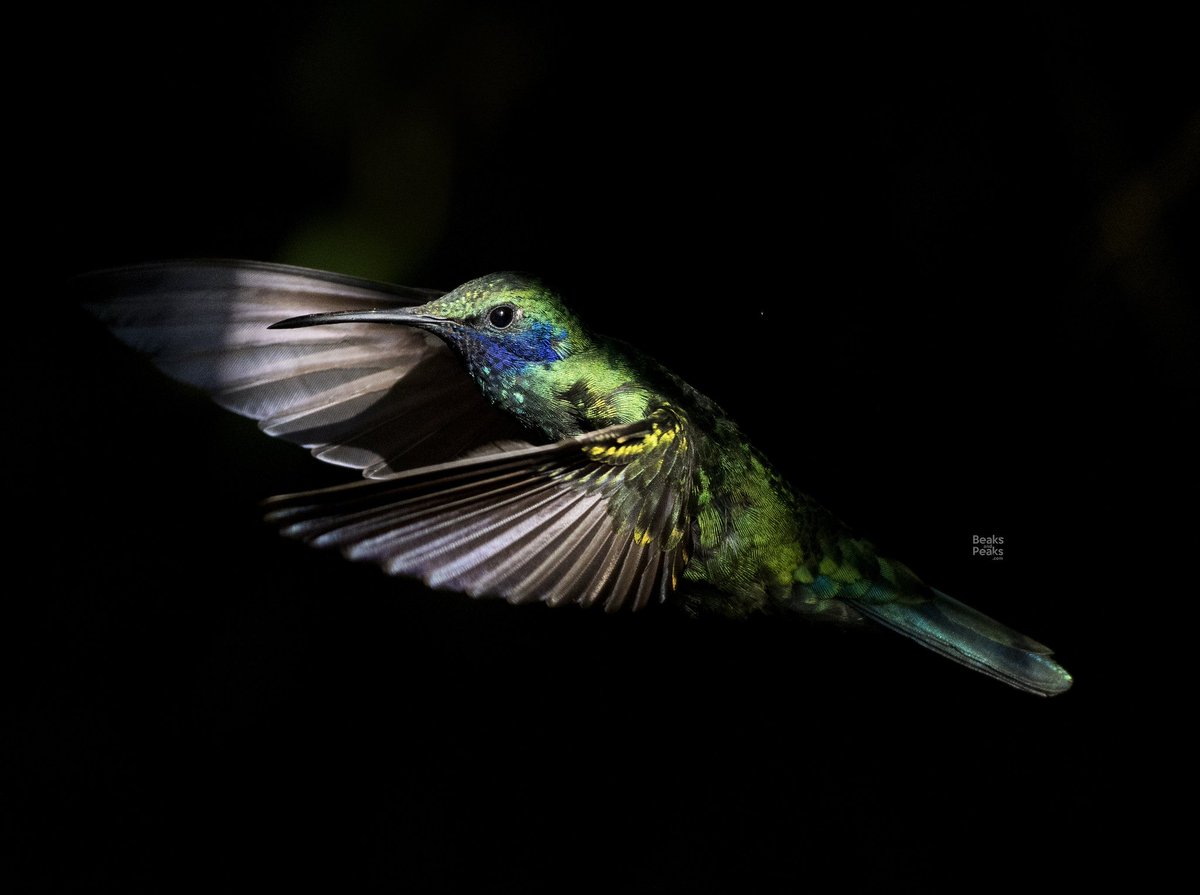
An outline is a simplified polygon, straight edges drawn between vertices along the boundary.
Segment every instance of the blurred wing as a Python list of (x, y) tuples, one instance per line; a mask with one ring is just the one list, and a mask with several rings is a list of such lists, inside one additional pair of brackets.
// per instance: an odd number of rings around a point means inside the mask
[(103, 271), (80, 278), (76, 286), (87, 306), (125, 343), (148, 354), (165, 374), (203, 389), (224, 407), (259, 421), (264, 432), (306, 446), (322, 461), (360, 469), (367, 478), (388, 478), (402, 469), (454, 459), (492, 442), (527, 438), (517, 424), (487, 403), (449, 350), (434, 337), (410, 327), (369, 324), (270, 330), (272, 323), (303, 314), (414, 305), (428, 301), (442, 292), (384, 285), (330, 273), (278, 265), (235, 261), (184, 261)]
[(432, 587), (460, 591), (476, 596), (499, 596), (516, 603), (540, 600), (555, 606), (570, 602), (588, 606), (601, 602), (607, 611), (644, 606), (655, 593), (662, 601), (675, 589), (689, 556), (693, 513), (692, 486), (695, 459), (682, 414), (665, 405), (647, 419), (540, 446), (475, 457), (406, 472), (386, 482), (369, 482), (270, 499), (268, 519), (281, 525), (284, 533), (319, 546), (338, 546), (350, 559), (376, 561), (390, 574), (418, 576)]

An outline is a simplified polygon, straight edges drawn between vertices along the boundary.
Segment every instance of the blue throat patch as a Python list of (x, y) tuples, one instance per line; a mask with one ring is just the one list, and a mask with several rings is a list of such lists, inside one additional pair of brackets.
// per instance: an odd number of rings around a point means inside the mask
[(462, 334), (469, 337), (471, 344), (463, 346), (466, 356), (487, 375), (523, 374), (530, 364), (545, 364), (560, 360), (561, 356), (555, 348), (555, 342), (567, 339), (566, 328), (557, 328), (546, 322), (536, 321), (525, 330), (496, 337), (468, 329)]

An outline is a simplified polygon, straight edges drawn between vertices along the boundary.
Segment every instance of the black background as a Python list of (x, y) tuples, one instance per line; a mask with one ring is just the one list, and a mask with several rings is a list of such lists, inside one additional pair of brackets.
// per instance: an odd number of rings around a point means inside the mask
[[(158, 16), (88, 13), (44, 24), (41, 62), (21, 81), (22, 163), (13, 166), (8, 348), (9, 610), (6, 656), (14, 657), (0, 815), (9, 868), (35, 888), (168, 891), (311, 883), (420, 892), (516, 887), (633, 892), (790, 891), (825, 882), (898, 886), (1055, 883), (1162, 870), (1174, 849), (1155, 818), (1181, 786), (1189, 703), (1174, 697), (1188, 654), (1179, 613), (1193, 600), (1195, 543), (1176, 519), (1197, 497), (1186, 430), (1196, 413), (1197, 184), (1200, 120), (1190, 28), (1145, 6), (1113, 13), (1051, 4), (968, 13), (929, 9), (798, 12), (786, 20), (749, 7), (683, 16), (632, 7), (454, 3), (208, 4)], [(345, 479), (159, 375), (73, 306), (65, 281), (88, 268), (182, 256), (251, 257), (445, 289), (496, 268), (544, 275), (594, 327), (647, 349), (722, 404), (786, 474), (932, 583), (1054, 646), (1078, 684), (1054, 701), (1018, 693), (884, 634), (773, 618), (692, 621), (664, 608), (630, 617), (469, 601), (282, 541), (258, 519), (263, 496)], [(972, 535), (1005, 537), (1002, 562), (970, 556)]]

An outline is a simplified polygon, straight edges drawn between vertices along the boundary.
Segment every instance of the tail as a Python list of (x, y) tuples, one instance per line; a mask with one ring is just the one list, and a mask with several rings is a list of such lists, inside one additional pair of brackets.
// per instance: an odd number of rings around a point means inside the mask
[(1022, 690), (1042, 696), (1053, 696), (1064, 692), (1072, 686), (1072, 676), (1049, 656), (1053, 653), (1049, 648), (936, 590), (930, 590), (931, 598), (917, 603), (896, 601), (882, 603), (855, 600), (853, 606), (863, 615), (953, 660)]
[(797, 584), (788, 605), (795, 610), (827, 617), (862, 615), (950, 659), (1027, 692), (1047, 697), (1063, 693), (1072, 686), (1072, 676), (1051, 657), (1051, 649), (937, 590), (928, 587), (903, 564), (877, 556), (868, 542), (847, 538), (837, 541), (816, 569), (801, 568), (796, 574)]

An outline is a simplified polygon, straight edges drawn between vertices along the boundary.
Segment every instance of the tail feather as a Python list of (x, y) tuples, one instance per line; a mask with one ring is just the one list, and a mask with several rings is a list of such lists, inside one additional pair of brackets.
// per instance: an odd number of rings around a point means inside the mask
[(939, 591), (932, 590), (932, 599), (916, 603), (904, 601), (882, 602), (854, 601), (854, 607), (865, 616), (953, 660), (1022, 690), (1042, 696), (1058, 695), (1072, 687), (1072, 676), (1052, 658), (1050, 649)]

